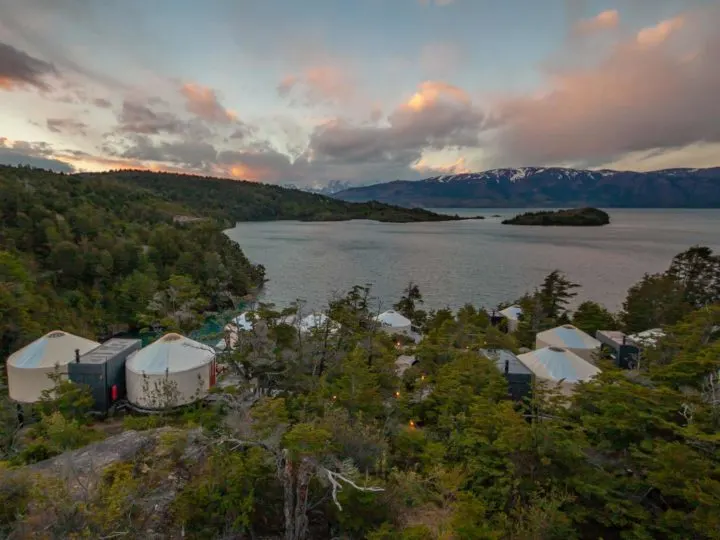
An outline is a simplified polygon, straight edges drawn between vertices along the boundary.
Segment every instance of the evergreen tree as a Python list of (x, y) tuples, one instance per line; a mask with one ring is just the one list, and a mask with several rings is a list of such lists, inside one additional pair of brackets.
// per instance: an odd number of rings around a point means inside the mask
[(426, 318), (426, 314), (423, 310), (418, 309), (418, 305), (423, 303), (422, 295), (417, 284), (410, 282), (405, 289), (402, 298), (392, 307), (413, 322), (414, 326), (421, 327), (425, 322)]
[(694, 246), (686, 251), (675, 256), (667, 272), (668, 276), (676, 280), (681, 286), (683, 290), (683, 298), (686, 303), (696, 308), (720, 301), (720, 256), (714, 255), (711, 249), (707, 247)]
[(673, 277), (662, 274), (646, 274), (640, 282), (634, 285), (629, 290), (620, 316), (625, 332), (634, 333), (675, 323), (692, 309), (684, 300), (684, 290), (680, 283)]
[(578, 293), (572, 291), (580, 286), (570, 281), (560, 270), (555, 270), (546, 276), (537, 293), (543, 309), (544, 318), (557, 319), (563, 314), (566, 307), (569, 303)]
[(594, 337), (598, 330), (614, 330), (618, 328), (618, 323), (613, 315), (602, 305), (591, 301), (585, 301), (579, 305), (572, 318), (573, 325)]

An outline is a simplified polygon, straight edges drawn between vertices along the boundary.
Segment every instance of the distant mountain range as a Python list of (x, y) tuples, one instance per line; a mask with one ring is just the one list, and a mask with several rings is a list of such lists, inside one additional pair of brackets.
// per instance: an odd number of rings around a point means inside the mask
[(346, 189), (331, 195), (346, 201), (361, 202), (373, 200), (385, 203), (410, 207), (439, 208), (585, 207), (672, 208), (720, 208), (720, 168), (692, 169), (670, 169), (647, 172), (636, 172), (605, 170), (582, 170), (563, 168), (524, 167), (492, 170), (483, 172), (440, 176), (417, 181), (396, 181)]
[(350, 182), (337, 180), (332, 180), (325, 186), (320, 187), (306, 186), (298, 186), (294, 184), (283, 184), (282, 187), (299, 190), (311, 193), (319, 194), (328, 196), (332, 196), (337, 193), (349, 189), (354, 185)]

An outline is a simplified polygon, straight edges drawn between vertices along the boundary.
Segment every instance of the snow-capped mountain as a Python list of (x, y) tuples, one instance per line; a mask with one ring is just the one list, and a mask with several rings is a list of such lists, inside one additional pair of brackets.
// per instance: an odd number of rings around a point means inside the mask
[(356, 202), (372, 200), (404, 206), (419, 206), (428, 208), (491, 207), (553, 207), (566, 206), (631, 207), (720, 207), (720, 168), (698, 169), (670, 169), (648, 172), (639, 172), (604, 170), (584, 170), (550, 167), (524, 167), (488, 170), (483, 172), (438, 176), (417, 181), (397, 181), (347, 189), (334, 194), (337, 198)]
[(286, 184), (282, 186), (284, 187), (323, 195), (332, 196), (337, 193), (351, 188), (355, 184), (345, 181), (333, 180), (324, 186), (297, 186), (294, 184)]

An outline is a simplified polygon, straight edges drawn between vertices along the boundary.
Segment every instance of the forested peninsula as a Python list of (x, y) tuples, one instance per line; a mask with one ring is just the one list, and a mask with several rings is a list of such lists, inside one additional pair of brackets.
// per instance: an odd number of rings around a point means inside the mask
[(3, 355), (54, 327), (96, 338), (152, 327), (189, 331), (199, 325), (206, 313), (230, 309), (264, 283), (264, 267), (250, 263), (238, 245), (221, 232), (238, 221), (371, 219), (394, 222), (451, 220), (455, 217), (373, 203), (349, 203), (305, 192), (261, 184), (174, 174), (131, 171), (68, 175), (30, 168), (0, 166), (0, 282), (12, 284), (0, 289), (1, 320), (0, 351)]
[(417, 208), (406, 208), (375, 202), (353, 203), (295, 189), (260, 183), (189, 175), (138, 171), (116, 171), (107, 173), (81, 174), (80, 178), (93, 182), (117, 182), (149, 191), (164, 201), (177, 203), (191, 209), (199, 215), (224, 220), (229, 224), (242, 221), (298, 220), (303, 221), (340, 221), (360, 219), (402, 223), (407, 222), (450, 221), (462, 219), (456, 216), (444, 215)]
[(87, 177), (54, 173), (26, 168), (0, 167), (0, 332), (0, 353), (4, 357), (11, 351), (54, 328), (96, 338), (155, 325), (187, 330), (197, 326), (204, 312), (233, 308), (241, 298), (264, 283), (264, 268), (249, 262), (238, 245), (223, 234), (223, 226), (215, 220), (201, 220), (183, 225), (174, 222), (177, 216), (193, 215), (195, 208), (117, 179), (112, 174)]

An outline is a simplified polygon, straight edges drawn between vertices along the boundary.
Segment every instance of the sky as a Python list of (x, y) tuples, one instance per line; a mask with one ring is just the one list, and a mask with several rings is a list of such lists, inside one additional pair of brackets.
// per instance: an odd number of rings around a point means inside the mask
[(27, 164), (68, 172), (137, 169), (181, 172), (305, 187), (321, 187), (333, 182), (364, 184), (507, 167), (550, 166), (635, 170), (720, 166), (720, 0), (265, 0), (126, 0), (114, 2), (91, 0), (0, 0), (0, 163)]

